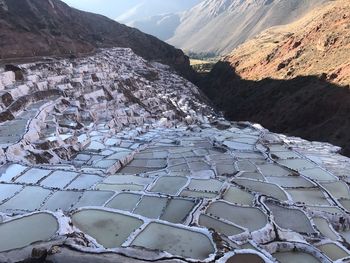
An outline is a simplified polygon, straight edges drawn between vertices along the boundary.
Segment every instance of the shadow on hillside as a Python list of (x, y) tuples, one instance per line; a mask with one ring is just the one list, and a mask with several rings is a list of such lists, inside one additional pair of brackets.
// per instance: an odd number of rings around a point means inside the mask
[(341, 87), (321, 79), (315, 76), (299, 77), (289, 80), (284, 80), (266, 79), (259, 81), (251, 81), (242, 79), (227, 62), (218, 62), (211, 72), (203, 77), (199, 84), (203, 91), (213, 102), (219, 109), (224, 111), (227, 118), (231, 120), (248, 121), (259, 123), (274, 132), (282, 133), (294, 136), (298, 136), (306, 139), (327, 142), (343, 147), (342, 154), (350, 156), (350, 87)]

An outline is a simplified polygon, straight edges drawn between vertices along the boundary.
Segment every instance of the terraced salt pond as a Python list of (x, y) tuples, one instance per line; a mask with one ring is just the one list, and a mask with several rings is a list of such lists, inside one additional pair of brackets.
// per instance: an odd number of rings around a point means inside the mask
[[(4, 87), (4, 92), (13, 92), (21, 97), (19, 85), (27, 85), (26, 94), (47, 91), (55, 93), (29, 104), (22, 113), (16, 111), (16, 118), (0, 124), (0, 262), (22, 262), (46, 248), (49, 256), (55, 255), (70, 263), (73, 250), (81, 256), (79, 261), (91, 256), (102, 260), (108, 257), (123, 257), (130, 262), (278, 262), (349, 262), (350, 232), (350, 170), (349, 159), (336, 153), (339, 149), (328, 144), (306, 141), (272, 133), (256, 125), (248, 123), (229, 123), (222, 119), (206, 104), (195, 86), (157, 63), (144, 61), (128, 49), (101, 50), (96, 56), (65, 60), (58, 60), (22, 66), (24, 79)], [(0, 80), (14, 74), (0, 70)], [(149, 80), (147, 76), (155, 74), (156, 78)], [(0, 100), (0, 108), (7, 108)]]
[(311, 255), (306, 253), (296, 252), (280, 252), (272, 255), (280, 262), (283, 263), (293, 263), (297, 262), (304, 263), (318, 263), (322, 262), (318, 260), (318, 259)]
[(135, 238), (131, 245), (145, 247), (151, 249), (159, 249), (168, 252), (172, 254), (181, 256), (185, 258), (190, 258), (202, 260), (207, 258), (216, 251), (213, 244), (210, 240), (205, 234), (186, 229), (173, 226), (165, 225), (161, 223), (152, 222)]
[(144, 222), (136, 217), (130, 216), (115, 212), (110, 212), (102, 210), (93, 210), (89, 209), (76, 212), (72, 217), (72, 221), (74, 225), (84, 232), (96, 239), (98, 243), (102, 245), (106, 248), (114, 248), (119, 247), (126, 241), (130, 234), (140, 227)]
[(46, 241), (50, 239), (55, 235), (59, 228), (57, 220), (53, 215), (46, 213), (38, 213), (23, 217), (22, 217), (1, 223), (0, 226), (0, 237), (2, 241), (0, 244), (0, 252), (11, 250), (24, 247), (29, 245), (35, 242), (42, 241)]
[(215, 216), (216, 217), (221, 218), (237, 225), (241, 227), (249, 229), (251, 231), (255, 231), (260, 229), (264, 227), (267, 223), (267, 219), (264, 213), (260, 210), (256, 208), (246, 207), (235, 206), (224, 202), (213, 202), (206, 211), (206, 214)]
[[(276, 253), (267, 246), (257, 247), (247, 242), (252, 241), (265, 243), (274, 240), (272, 223), (281, 231), (292, 236), (296, 233), (307, 240), (311, 235), (334, 241), (314, 248), (315, 253), (323, 253), (325, 258), (332, 260), (346, 257), (347, 253), (338, 242), (341, 235), (347, 238), (347, 232), (338, 233), (340, 216), (344, 216), (343, 209), (348, 207), (349, 191), (347, 184), (339, 180), (322, 180), (318, 181), (303, 173), (315, 168), (309, 168), (305, 162), (288, 162), (288, 167), (263, 158), (264, 154), (234, 149), (231, 156), (226, 150), (218, 151), (208, 144), (208, 139), (185, 140), (184, 144), (193, 146), (174, 145), (173, 140), (165, 140), (155, 137), (154, 142), (147, 141), (146, 148), (135, 154), (130, 149), (127, 156), (133, 156), (117, 172), (105, 173), (111, 168), (83, 167), (81, 163), (51, 167), (32, 167), (16, 164), (2, 167), (2, 174), (0, 211), (7, 213), (24, 214), (39, 210), (60, 213), (72, 221), (75, 231), (80, 231), (93, 240), (94, 245), (104, 249), (123, 249), (129, 247), (142, 250), (146, 249), (160, 255), (160, 251), (182, 258), (190, 258), (202, 261), (210, 261), (217, 252), (219, 247), (213, 233), (238, 243), (238, 247), (261, 251), (282, 262), (292, 262), (296, 259), (300, 262), (322, 262), (310, 254), (288, 251)], [(115, 150), (108, 150), (108, 145), (122, 143), (124, 148), (137, 144), (130, 141), (126, 142), (120, 139), (104, 144), (103, 133), (96, 132), (99, 142), (88, 149), (102, 156), (115, 155)], [(260, 257), (254, 254), (245, 253), (230, 257), (230, 263), (244, 258), (260, 262)], [(33, 241), (48, 240), (54, 237), (58, 231), (56, 227), (51, 236), (30, 237)], [(162, 134), (161, 138), (173, 138), (172, 130), (158, 131), (152, 134)], [(78, 157), (81, 161), (90, 159), (88, 151)], [(287, 161), (297, 158), (294, 154), (283, 154)], [(210, 136), (217, 131), (208, 129), (201, 136)], [(210, 148), (197, 148), (192, 145), (203, 145)], [(339, 203), (342, 207), (335, 206), (332, 198)], [(291, 167), (293, 163), (303, 167)], [(114, 167), (114, 161), (109, 164)]]

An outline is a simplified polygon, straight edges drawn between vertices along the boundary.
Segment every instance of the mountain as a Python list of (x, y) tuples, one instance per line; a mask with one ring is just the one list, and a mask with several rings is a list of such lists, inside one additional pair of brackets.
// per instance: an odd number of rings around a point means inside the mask
[(298, 21), (294, 23), (270, 29), (264, 32), (252, 40), (240, 46), (224, 59), (231, 63), (235, 68), (237, 73), (244, 78), (248, 79), (257, 80), (269, 77), (279, 79), (289, 79), (299, 76), (320, 75), (324, 78), (337, 84), (346, 85), (350, 84), (350, 77), (349, 73), (350, 67), (350, 30), (349, 26), (350, 18), (350, 5), (349, 1), (337, 1), (327, 4), (321, 8), (317, 8)]
[(271, 29), (242, 45), (236, 49), (222, 61), (218, 63), (204, 81), (203, 88), (207, 94), (221, 110), (226, 111), (226, 116), (232, 120), (247, 120), (257, 122), (274, 131), (295, 135), (312, 140), (329, 141), (342, 147), (345, 154), (350, 155), (350, 136), (348, 132), (350, 128), (350, 91), (349, 87), (350, 81), (349, 73), (350, 69), (350, 2), (343, 0), (337, 0), (326, 4), (312, 11), (300, 20), (291, 24)]
[(150, 34), (164, 41), (171, 38), (174, 35), (175, 31), (180, 24), (180, 19), (184, 11), (188, 10), (203, 0), (174, 0), (170, 1), (154, 0), (144, 0), (146, 1), (141, 1), (117, 18), (116, 20), (138, 29), (145, 33)]
[(188, 59), (181, 50), (176, 49), (152, 36), (143, 33), (138, 30), (125, 26), (103, 16), (81, 11), (70, 7), (64, 3), (58, 0), (1, 0), (0, 13), (0, 29), (1, 34), (0, 45), (0, 59), (61, 55), (75, 55), (93, 52), (96, 48), (107, 47), (124, 47), (131, 48), (137, 54), (147, 59), (151, 60), (160, 61), (173, 67), (184, 76), (191, 78), (192, 74)]
[(299, 18), (315, 7), (330, 0), (244, 0), (205, 0), (182, 15), (180, 24), (177, 28), (173, 37), (166, 42), (189, 52), (218, 55), (227, 54), (240, 44), (253, 37), (270, 27), (289, 23)]
[(136, 28), (142, 31), (151, 35), (153, 35), (160, 39), (165, 41), (173, 36), (177, 27), (179, 26), (180, 22), (181, 15), (178, 13), (172, 13), (168, 14), (158, 15), (135, 21), (129, 23), (129, 26)]
[(115, 19), (122, 23), (129, 24), (137, 21), (141, 22), (142, 20), (147, 19), (146, 20), (152, 17), (167, 14), (173, 14), (187, 10), (199, 3), (199, 2), (203, 0), (173, 0), (169, 1), (159, 0), (139, 0), (132, 6), (122, 14)]

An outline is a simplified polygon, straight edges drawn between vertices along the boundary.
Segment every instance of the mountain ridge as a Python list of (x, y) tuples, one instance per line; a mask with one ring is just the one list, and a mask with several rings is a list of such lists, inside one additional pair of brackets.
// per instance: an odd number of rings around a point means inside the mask
[(161, 62), (171, 66), (184, 76), (188, 78), (193, 77), (193, 73), (189, 65), (189, 61), (182, 51), (171, 46), (161, 41), (154, 37), (141, 32), (139, 30), (127, 27), (103, 16), (75, 9), (58, 0), (47, 0), (43, 1), (35, 0), (2, 0), (2, 8), (0, 8), (0, 26), (2, 34), (0, 42), (0, 59), (27, 57), (65, 55), (73, 55), (92, 52), (101, 47), (121, 47), (132, 48), (134, 52), (148, 60), (152, 60)]

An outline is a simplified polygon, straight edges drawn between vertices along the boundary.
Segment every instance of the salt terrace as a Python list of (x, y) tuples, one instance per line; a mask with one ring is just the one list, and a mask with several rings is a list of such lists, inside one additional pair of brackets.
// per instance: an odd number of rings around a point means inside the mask
[(101, 50), (96, 56), (67, 60), (56, 60), (20, 65), (17, 72), (2, 72), (0, 76), (2, 92), (0, 136), (1, 141), (0, 195), (0, 262), (13, 262), (30, 258), (44, 258), (58, 262), (143, 262), (148, 261), (171, 262), (345, 262), (350, 260), (350, 221), (349, 160), (337, 153), (338, 148), (324, 143), (311, 142), (272, 133), (259, 126), (248, 123), (228, 123), (211, 109), (197, 88), (161, 64), (145, 61), (127, 49)]

